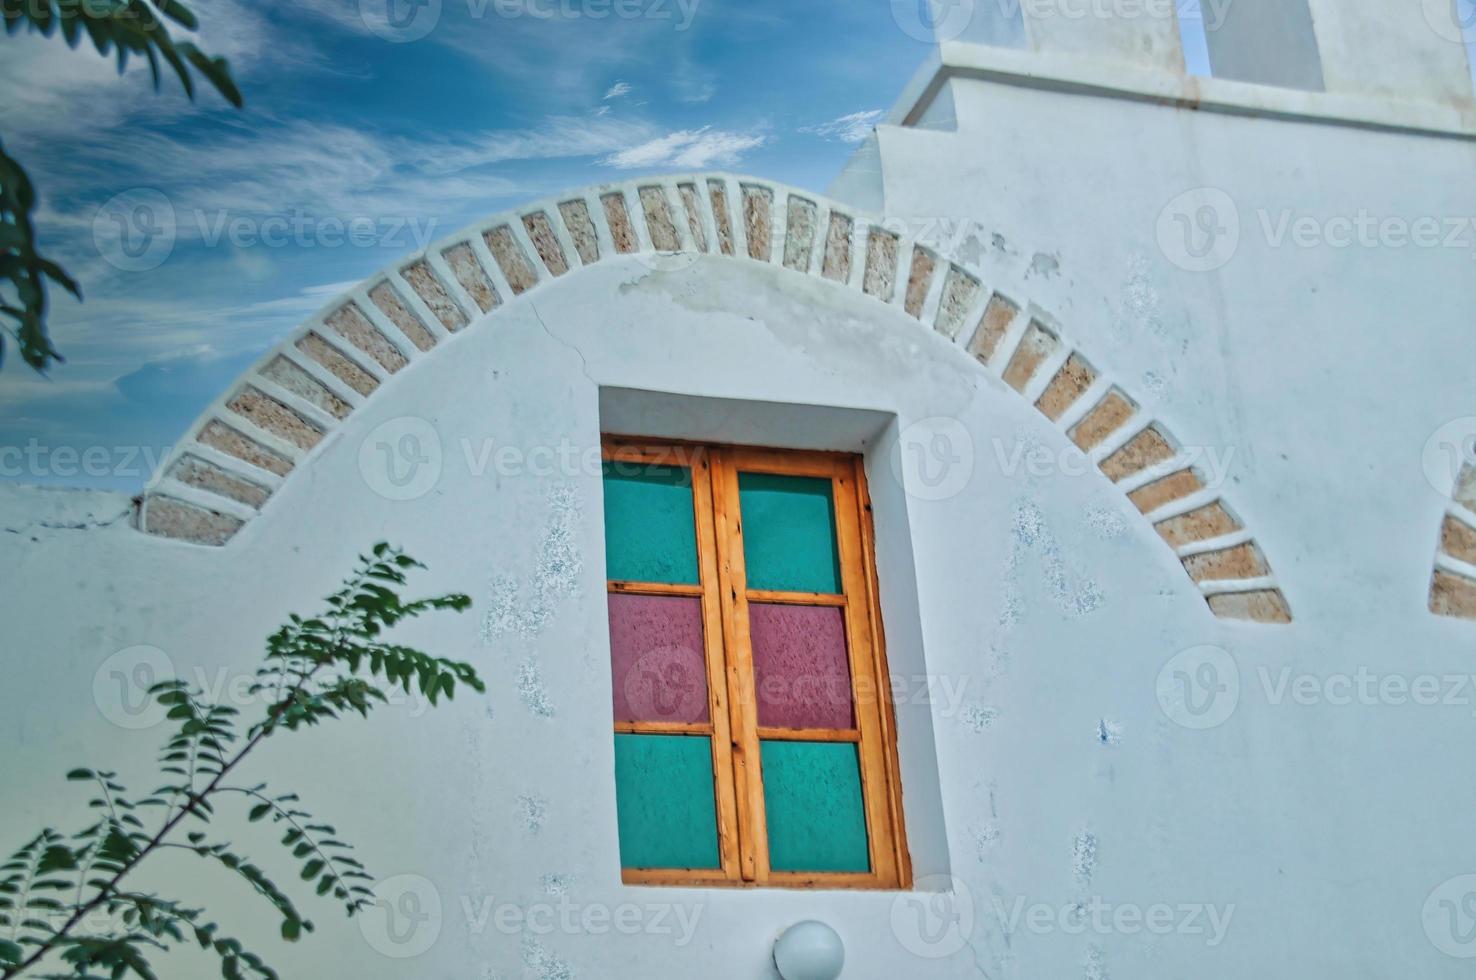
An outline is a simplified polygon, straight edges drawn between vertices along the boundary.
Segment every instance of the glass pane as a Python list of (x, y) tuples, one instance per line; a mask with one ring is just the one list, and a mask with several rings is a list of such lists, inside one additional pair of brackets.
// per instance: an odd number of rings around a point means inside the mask
[(771, 868), (776, 871), (837, 872), (868, 872), (870, 867), (857, 747), (854, 743), (795, 742), (764, 740), (761, 749)]
[(622, 867), (629, 868), (693, 868), (712, 869), (720, 867), (711, 745), (709, 737), (615, 734), (615, 747), (618, 824)]
[(694, 584), (699, 582), (690, 469), (680, 467), (604, 462), (604, 503), (608, 579), (623, 581)]
[(748, 587), (754, 589), (832, 593), (841, 592), (837, 558), (830, 479), (754, 473), (739, 473), (739, 481)]
[(707, 722), (709, 713), (701, 602), (700, 598), (609, 594), (608, 599), (613, 676), (614, 718), (618, 721)]
[(750, 629), (758, 707), (758, 724), (765, 727), (840, 729), (853, 728), (850, 675), (842, 610), (835, 607), (801, 606), (760, 603), (749, 604)]

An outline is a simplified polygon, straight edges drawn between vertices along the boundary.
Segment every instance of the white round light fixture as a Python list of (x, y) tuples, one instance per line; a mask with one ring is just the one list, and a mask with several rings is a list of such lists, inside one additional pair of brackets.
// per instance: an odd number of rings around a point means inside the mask
[(830, 926), (817, 921), (810, 920), (800, 922), (786, 929), (775, 942), (773, 955), (776, 966), (783, 980), (837, 980), (844, 966), (844, 947), (840, 936)]

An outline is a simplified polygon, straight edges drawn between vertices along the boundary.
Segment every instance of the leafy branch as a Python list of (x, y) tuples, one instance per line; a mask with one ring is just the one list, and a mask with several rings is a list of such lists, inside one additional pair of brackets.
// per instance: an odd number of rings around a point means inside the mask
[[(0, 979), (16, 978), (54, 952), (71, 969), (42, 978), (155, 977), (147, 956), (190, 938), (219, 957), (224, 978), (276, 978), (278, 974), (236, 940), (222, 935), (201, 909), (122, 888), (123, 881), (153, 853), (175, 848), (221, 866), (250, 885), (279, 915), (281, 937), (293, 942), (314, 926), (260, 867), (208, 833), (219, 799), (238, 798), (249, 804), (248, 821), (270, 820), (286, 829), (280, 843), (301, 864), (300, 878), (354, 914), (369, 906), (371, 877), (332, 825), (316, 822), (295, 794), (272, 795), (266, 784), (234, 785), (226, 779), (267, 738), (355, 713), (363, 717), (388, 698), (388, 688), (416, 689), (434, 705), (462, 684), (480, 693), (486, 689), (471, 666), (381, 640), (384, 632), (402, 621), (433, 611), (467, 609), (469, 597), (458, 594), (406, 601), (398, 593), (409, 571), (424, 567), (404, 553), (380, 543), (313, 619), (294, 616), (267, 639), (267, 653), (247, 691), (268, 701), (265, 714), (242, 733), (234, 706), (206, 703), (203, 692), (178, 679), (154, 684), (149, 692), (177, 725), (157, 757), (165, 783), (136, 801), (114, 772), (75, 768), (67, 779), (94, 785), (92, 823), (69, 837), (47, 827), (0, 865)], [(161, 814), (151, 832), (142, 815), (151, 810)], [(90, 921), (95, 912), (108, 920), (99, 928)], [(195, 821), (201, 829), (183, 829), (186, 821)]]
[[(187, 32), (198, 31), (198, 21), (188, 6), (177, 0), (0, 0), (0, 22), (11, 36), (25, 28), (49, 38), (58, 35), (75, 50), (85, 37), (101, 56), (115, 55), (120, 75), (134, 56), (148, 62), (155, 90), (159, 89), (162, 66), (173, 70), (188, 97), (194, 99), (196, 72), (233, 106), (240, 108), (244, 103), (225, 58), (208, 56), (190, 41), (178, 40), (170, 33), (170, 25)], [(81, 301), (81, 288), (61, 266), (40, 254), (33, 217), (37, 201), (34, 187), (23, 166), (0, 145), (0, 285), (8, 282), (13, 298), (0, 291), (0, 363), (4, 355), (7, 334), (17, 345), (23, 360), (38, 372), (63, 359), (50, 340), (47, 329), (48, 283), (54, 283)]]

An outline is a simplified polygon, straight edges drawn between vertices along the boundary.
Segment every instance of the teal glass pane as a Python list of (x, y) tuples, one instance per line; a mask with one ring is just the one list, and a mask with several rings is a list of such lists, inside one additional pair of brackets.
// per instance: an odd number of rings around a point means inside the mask
[(711, 869), (720, 868), (711, 742), (709, 737), (630, 734), (615, 734), (617, 809), (621, 861), (624, 868)]
[(761, 750), (771, 869), (777, 871), (831, 872), (869, 872), (870, 866), (857, 745), (845, 742), (836, 743), (763, 740)]
[(604, 462), (604, 505), (608, 579), (620, 581), (695, 584), (699, 582), (690, 469), (671, 466), (643, 466), (629, 462)]
[(739, 482), (748, 588), (754, 589), (830, 593), (842, 592), (837, 556), (831, 482), (828, 478), (802, 477), (757, 473), (739, 473)]

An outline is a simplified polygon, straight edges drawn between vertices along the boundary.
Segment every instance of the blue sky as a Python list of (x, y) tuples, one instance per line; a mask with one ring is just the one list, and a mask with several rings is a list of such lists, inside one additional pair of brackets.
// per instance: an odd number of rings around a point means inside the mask
[(887, 2), (799, 3), (753, 0), (428, 0), (410, 32), (434, 23), (423, 37), (407, 41), (386, 22), (384, 1), (305, 0), (278, 5), (196, 0), (206, 50), (229, 56), (248, 105), (237, 113), (211, 93), (192, 106), (171, 83), (153, 95), (144, 70), (122, 76), (94, 53), (35, 37), (1, 38), (0, 81), (9, 95), (0, 115), (0, 138), (28, 167), (44, 198), (39, 218), (46, 249), (83, 281), (86, 303), (55, 298), (53, 337), (68, 360), (41, 379), (12, 356), (0, 372), (0, 478), (137, 489), (155, 459), (245, 366), (340, 291), (386, 263), (489, 213), (549, 192), (642, 173), (718, 168), (754, 172), (822, 192), (928, 52), (924, 44), (898, 27)]
[[(927, 54), (913, 0), (393, 0), (410, 18), (402, 31), (387, 21), (386, 0), (298, 0), (285, 4), (195, 0), (206, 50), (229, 56), (248, 105), (237, 113), (208, 91), (192, 105), (170, 81), (155, 95), (141, 65), (119, 78), (108, 60), (37, 37), (0, 38), (0, 139), (27, 164), (44, 200), (39, 216), (46, 249), (82, 281), (88, 301), (55, 300), (52, 333), (68, 360), (42, 379), (12, 356), (0, 371), (0, 479), (135, 489), (200, 410), (259, 355), (343, 289), (426, 242), (506, 207), (559, 190), (635, 174), (720, 168), (756, 173), (822, 192)], [(1185, 40), (1190, 71), (1210, 73), (1202, 35), (1190, 20)], [(1476, 25), (1476, 0), (1459, 0), (1462, 10)], [(143, 217), (162, 235), (139, 238)]]

